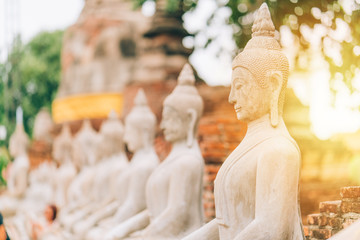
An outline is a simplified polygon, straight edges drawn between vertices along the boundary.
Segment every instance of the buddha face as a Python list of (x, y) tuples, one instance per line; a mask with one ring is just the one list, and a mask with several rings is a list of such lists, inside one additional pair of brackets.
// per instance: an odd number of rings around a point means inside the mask
[(140, 149), (144, 146), (142, 134), (139, 130), (140, 129), (139, 125), (137, 128), (134, 124), (128, 123), (127, 123), (125, 127), (124, 138), (125, 143), (127, 144), (127, 148), (132, 152), (135, 152)]
[(231, 90), (229, 96), (229, 103), (233, 104), (237, 117), (237, 119), (248, 123), (261, 117), (270, 112), (270, 94), (268, 89), (264, 89), (259, 86), (258, 85), (253, 75), (246, 68), (238, 67), (233, 70), (232, 75)]
[(175, 109), (165, 105), (162, 114), (162, 120), (160, 126), (164, 133), (166, 141), (170, 142), (174, 142), (186, 139), (187, 135), (187, 126), (186, 122), (182, 119), (179, 113)]

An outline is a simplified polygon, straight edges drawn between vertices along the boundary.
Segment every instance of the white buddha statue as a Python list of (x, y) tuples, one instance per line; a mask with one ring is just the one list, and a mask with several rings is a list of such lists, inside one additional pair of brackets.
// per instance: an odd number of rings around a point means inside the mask
[(239, 146), (232, 152), (223, 164), (216, 177), (214, 193), (215, 199), (216, 218), (206, 225), (184, 239), (209, 240), (215, 239), (232, 240), (266, 239), (277, 240), (297, 240), (304, 239), (299, 211), (298, 196), (298, 189), (300, 165), (300, 153), (296, 143), (289, 134), (282, 117), (283, 107), (289, 69), (288, 60), (282, 52), (278, 42), (274, 37), (275, 31), (267, 5), (264, 3), (258, 11), (252, 30), (252, 38), (247, 44), (243, 52), (237, 55), (233, 62), (232, 80), (229, 101), (233, 105), (238, 119), (247, 122), (248, 126), (246, 135)]
[(7, 184), (7, 188), (5, 192), (0, 195), (0, 211), (4, 217), (7, 217), (15, 214), (17, 210), (19, 204), (21, 200), (24, 196), (28, 183), (29, 161), (27, 153), (27, 149), (29, 144), (29, 139), (27, 135), (24, 130), (23, 124), (22, 111), (20, 107), (16, 110), (16, 117), (17, 121), (15, 130), (13, 134), (11, 135), (9, 143), (9, 151), (14, 160), (9, 167), (10, 167), (8, 174)]
[(179, 76), (177, 86), (172, 93), (165, 99), (161, 125), (166, 140), (172, 143), (172, 150), (165, 160), (158, 166), (149, 178), (146, 188), (146, 209), (140, 213), (120, 224), (110, 231), (105, 239), (122, 239), (131, 235), (130, 239), (179, 239), (203, 225), (203, 216), (202, 195), (204, 163), (196, 138), (197, 129), (200, 117), (203, 111), (203, 102), (194, 85), (195, 79), (190, 65), (186, 64)]
[[(131, 111), (127, 116), (125, 120), (125, 129), (124, 140), (129, 150), (134, 153), (125, 177), (120, 181), (120, 185), (116, 187), (116, 194), (122, 198), (117, 198), (112, 203), (96, 212), (78, 226), (82, 233), (87, 232), (85, 239), (98, 239), (105, 235), (110, 230), (117, 225), (142, 211), (146, 208), (145, 193), (145, 189), (148, 178), (153, 171), (158, 165), (159, 161), (154, 148), (153, 142), (155, 137), (156, 123), (156, 118), (147, 104), (146, 98), (143, 90), (140, 89), (135, 99), (135, 105)], [(89, 229), (99, 222), (101, 223), (95, 228), (91, 230)]]
[(83, 201), (81, 206), (78, 207), (72, 214), (68, 216), (65, 226), (76, 234), (78, 235), (84, 234), (87, 227), (83, 225), (84, 220), (99, 210), (103, 209), (115, 199), (116, 191), (114, 187), (118, 180), (128, 168), (129, 163), (125, 153), (123, 140), (124, 130), (122, 123), (118, 118), (115, 112), (112, 112), (107, 120), (103, 122), (100, 131), (100, 140), (97, 146), (95, 166), (93, 164), (93, 176), (94, 180), (91, 187), (90, 191), (86, 197), (87, 201)]
[(67, 200), (68, 204), (63, 207), (59, 213), (59, 219), (62, 224), (68, 223), (69, 219), (69, 215), (74, 211), (88, 202), (88, 196), (89, 196), (94, 182), (95, 170), (93, 167), (95, 163), (96, 155), (96, 148), (99, 143), (99, 137), (97, 132), (93, 129), (89, 120), (84, 120), (81, 128), (74, 138), (73, 143), (73, 161), (79, 170), (78, 174), (71, 183), (67, 191)]
[(71, 133), (69, 125), (64, 124), (62, 128), (61, 133), (54, 139), (53, 146), (53, 152), (52, 150), (53, 159), (60, 165), (56, 171), (55, 182), (55, 190), (54, 201), (57, 207), (60, 209), (67, 204), (68, 197), (67, 196), (67, 191), (71, 183), (75, 178), (77, 173), (77, 169), (75, 165), (72, 160), (73, 139)]
[(18, 207), (18, 215), (25, 214), (31, 218), (36, 218), (36, 216), (41, 215), (46, 205), (52, 203), (54, 195), (54, 189), (55, 181), (54, 177), (56, 174), (56, 165), (52, 162), (44, 161), (29, 173), (29, 184), (26, 190), (24, 199)]

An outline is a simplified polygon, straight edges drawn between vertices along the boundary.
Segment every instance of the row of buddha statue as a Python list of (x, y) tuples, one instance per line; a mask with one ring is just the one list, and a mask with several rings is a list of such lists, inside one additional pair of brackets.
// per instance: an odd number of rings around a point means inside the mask
[[(60, 209), (58, 217), (59, 231), (50, 233), (41, 239), (139, 239), (153, 240), (172, 239), (197, 240), (248, 240), (252, 239), (295, 240), (304, 239), (298, 199), (300, 163), (300, 150), (289, 134), (282, 118), (282, 113), (289, 70), (288, 61), (275, 37), (275, 31), (267, 5), (263, 4), (259, 9), (252, 28), (252, 38), (241, 53), (235, 57), (232, 67), (232, 78), (229, 102), (233, 105), (238, 119), (248, 124), (246, 136), (239, 145), (228, 157), (219, 170), (214, 185), (216, 218), (204, 225), (202, 198), (204, 162), (196, 137), (200, 118), (203, 112), (203, 101), (194, 85), (195, 79), (190, 65), (186, 64), (178, 78), (178, 84), (164, 102), (160, 128), (164, 131), (165, 140), (173, 145), (168, 157), (160, 163), (154, 148), (156, 118), (147, 104), (146, 96), (142, 90), (138, 91), (133, 109), (125, 118), (125, 128), (114, 113), (101, 126), (99, 133), (92, 129), (90, 122), (85, 120), (79, 132), (73, 138), (68, 126), (64, 125), (60, 134), (54, 142), (53, 158), (60, 164), (58, 168), (46, 165), (37, 169), (28, 188), (26, 178), (29, 167), (25, 149), (28, 140), (20, 123), (10, 141), (10, 152), (15, 158), (8, 183), (8, 191), (0, 196), (0, 212), (12, 219), (19, 232), (26, 232), (26, 219), (40, 212), (39, 206), (53, 200)], [(133, 154), (130, 163), (124, 150), (124, 142)], [(47, 191), (37, 192), (38, 186)]]
[[(85, 120), (77, 134), (73, 138), (68, 125), (64, 125), (60, 133), (53, 143), (53, 157), (59, 167), (51, 163), (43, 163), (35, 170), (29, 172), (29, 161), (26, 153), (26, 149), (29, 141), (22, 124), (17, 124), (17, 128), (10, 140), (10, 151), (14, 159), (8, 185), (8, 191), (0, 196), (0, 210), (14, 227), (20, 239), (30, 239), (29, 222), (41, 214), (42, 209), (49, 203), (55, 203), (60, 210), (58, 216), (58, 229), (49, 233), (41, 239), (96, 239), (100, 238), (115, 239), (127, 237), (136, 239), (151, 236), (155, 238), (169, 238), (177, 236), (185, 236), (203, 224), (202, 195), (202, 183), (204, 163), (196, 137), (197, 128), (203, 109), (203, 102), (194, 85), (195, 79), (191, 67), (187, 63), (179, 75), (177, 88), (165, 99), (162, 120), (160, 128), (164, 130), (165, 139), (173, 144), (171, 151), (165, 160), (160, 164), (154, 148), (154, 141), (156, 130), (156, 117), (149, 107), (143, 89), (138, 90), (133, 109), (125, 118), (125, 128), (114, 112), (110, 114), (108, 119), (102, 123), (99, 134), (92, 127), (90, 121)], [(128, 161), (124, 148), (124, 142), (133, 154), (131, 161)]]

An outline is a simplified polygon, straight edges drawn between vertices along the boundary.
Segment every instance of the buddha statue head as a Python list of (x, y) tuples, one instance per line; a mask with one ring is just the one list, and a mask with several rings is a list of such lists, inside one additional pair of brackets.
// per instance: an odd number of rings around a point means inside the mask
[(150, 147), (153, 143), (155, 137), (156, 123), (156, 118), (154, 114), (151, 110), (147, 103), (147, 100), (143, 89), (139, 89), (134, 101), (134, 106), (130, 112), (125, 119), (125, 129), (124, 140), (130, 152), (135, 152), (140, 149)]
[(237, 55), (233, 61), (232, 66), (232, 77), (231, 90), (229, 96), (229, 102), (234, 105), (235, 111), (238, 119), (248, 123), (262, 117), (267, 114), (269, 114), (271, 125), (276, 128), (282, 115), (286, 87), (289, 71), (289, 65), (287, 57), (281, 51), (280, 43), (275, 39), (275, 28), (273, 24), (269, 10), (265, 2), (259, 9), (252, 28), (252, 37), (247, 44), (242, 52)]
[(81, 127), (77, 134), (75, 135), (73, 143), (73, 156), (74, 164), (79, 168), (85, 165), (93, 165), (96, 160), (96, 147), (99, 143), (99, 136), (97, 132), (93, 128), (89, 119), (85, 119), (83, 122)]
[(53, 149), (52, 154), (55, 161), (60, 164), (64, 163), (67, 160), (71, 160), (72, 156), (73, 139), (72, 138), (71, 131), (69, 125), (65, 124), (64, 124), (62, 128), (61, 132), (54, 140), (53, 145)]
[(11, 136), (9, 142), (9, 151), (11, 156), (15, 158), (26, 154), (30, 142), (28, 136), (24, 130), (24, 128), (22, 122), (21, 123), (17, 123), (16, 126), (14, 133)]
[(107, 158), (119, 153), (124, 152), (124, 144), (123, 142), (124, 128), (115, 111), (111, 111), (108, 117), (102, 124), (99, 132), (100, 134), (100, 142), (97, 147), (97, 160), (101, 160), (103, 158)]
[(11, 156), (15, 158), (22, 155), (26, 155), (28, 147), (30, 143), (29, 138), (25, 131), (24, 132), (23, 119), (23, 112), (21, 107), (16, 108), (16, 125), (14, 133), (11, 136), (9, 140), (9, 151)]
[(186, 139), (188, 147), (192, 147), (197, 131), (198, 123), (203, 111), (203, 101), (195, 86), (195, 78), (191, 67), (189, 64), (185, 64), (178, 78), (178, 84), (170, 95), (166, 97), (163, 106), (162, 119), (160, 127), (164, 131), (165, 139), (172, 143)]

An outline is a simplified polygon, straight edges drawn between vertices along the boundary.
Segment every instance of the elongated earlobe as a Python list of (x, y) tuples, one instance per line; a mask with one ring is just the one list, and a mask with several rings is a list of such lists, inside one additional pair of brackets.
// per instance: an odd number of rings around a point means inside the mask
[(197, 116), (197, 114), (195, 110), (194, 109), (190, 109), (186, 112), (188, 113), (189, 121), (189, 125), (187, 135), (187, 146), (190, 147), (193, 145), (194, 135), (195, 128), (195, 124)]
[(270, 121), (272, 126), (276, 128), (279, 123), (279, 97), (281, 92), (282, 86), (282, 73), (279, 71), (275, 71), (270, 74), (271, 86), (271, 91), (270, 110)]

